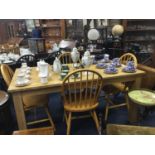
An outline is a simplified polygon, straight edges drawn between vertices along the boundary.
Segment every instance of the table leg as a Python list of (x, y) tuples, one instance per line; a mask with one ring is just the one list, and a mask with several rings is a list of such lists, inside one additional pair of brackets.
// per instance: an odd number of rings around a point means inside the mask
[[(129, 114), (128, 118), (129, 116), (129, 121), (130, 123), (134, 123), (138, 122), (139, 118), (138, 111), (138, 106), (134, 103), (130, 101), (128, 97), (127, 96), (127, 101), (130, 106), (129, 107)], [(140, 88), (141, 84), (141, 78), (136, 78), (132, 86), (132, 89), (136, 89)]]
[(13, 98), (15, 110), (17, 119), (18, 126), (19, 130), (26, 129), (27, 129), (26, 121), (25, 116), (23, 104), (22, 97), (23, 96), (19, 93), (15, 93), (14, 95), (13, 93)]

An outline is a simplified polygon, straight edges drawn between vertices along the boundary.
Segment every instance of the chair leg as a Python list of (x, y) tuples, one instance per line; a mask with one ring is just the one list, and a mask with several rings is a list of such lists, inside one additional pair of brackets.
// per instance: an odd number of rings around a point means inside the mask
[(55, 127), (54, 123), (51, 116), (49, 111), (47, 107), (45, 107), (45, 110), (48, 116), (50, 123), (51, 123), (54, 130), (55, 131), (56, 130)]
[(100, 128), (99, 121), (97, 116), (95, 110), (92, 111), (92, 116), (96, 125), (97, 130), (99, 133)]
[(127, 108), (128, 112), (129, 110), (129, 99), (127, 95), (127, 93), (125, 93), (125, 97)]
[(63, 121), (66, 120), (66, 124), (67, 122), (67, 112), (65, 111), (64, 110)]
[(105, 114), (105, 122), (107, 122), (108, 115), (109, 109), (109, 105), (106, 105)]
[(71, 125), (71, 118), (72, 114), (73, 113), (69, 112), (67, 122), (67, 135), (71, 134), (70, 133)]

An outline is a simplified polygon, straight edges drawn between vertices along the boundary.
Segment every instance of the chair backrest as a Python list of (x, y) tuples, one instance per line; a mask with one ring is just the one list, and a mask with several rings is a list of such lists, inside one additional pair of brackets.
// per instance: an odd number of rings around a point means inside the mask
[(28, 65), (32, 66), (35, 66), (36, 64), (36, 59), (34, 55), (28, 54), (26, 55), (24, 55), (19, 58), (16, 63), (19, 64), (24, 63), (22, 62), (26, 62)]
[(67, 64), (72, 63), (71, 54), (70, 52), (65, 52), (61, 54), (58, 56), (58, 58), (61, 62), (63, 64)]
[(71, 104), (69, 103), (79, 104), (81, 103), (92, 104), (96, 103), (97, 99), (102, 87), (102, 77), (99, 73), (92, 70), (86, 69), (79, 69), (79, 70), (72, 72), (64, 78), (62, 86), (62, 95), (64, 99), (64, 103)]
[(53, 63), (56, 57), (59, 57), (60, 53), (61, 54), (58, 50), (58, 52), (53, 52), (48, 55), (47, 58), (44, 59), (46, 62), (52, 65), (53, 65)]
[(1, 73), (5, 82), (7, 85), (8, 87), (10, 85), (14, 72), (13, 71), (8, 65), (4, 64), (2, 64), (1, 67)]
[(107, 124), (107, 128), (106, 130), (108, 135), (155, 135), (155, 127), (144, 127), (140, 126), (126, 125), (121, 125), (111, 124)]
[(137, 59), (134, 54), (130, 53), (127, 53), (123, 54), (120, 58), (120, 63), (126, 65), (128, 61), (133, 61), (135, 66), (137, 67)]

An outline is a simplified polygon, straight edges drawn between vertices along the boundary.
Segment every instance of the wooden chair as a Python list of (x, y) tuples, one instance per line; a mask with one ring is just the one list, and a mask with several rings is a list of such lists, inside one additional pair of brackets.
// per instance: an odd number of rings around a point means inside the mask
[(97, 100), (102, 87), (102, 76), (98, 73), (94, 71), (85, 69), (80, 69), (71, 73), (63, 80), (62, 87), (62, 93), (64, 104), (65, 115), (67, 127), (67, 134), (70, 134), (71, 122), (72, 117), (72, 113), (74, 113), (90, 111), (90, 113), (94, 120), (98, 131), (99, 131), (99, 123), (95, 110), (99, 104)]
[(44, 60), (48, 63), (52, 65), (53, 65), (53, 63), (55, 59), (55, 57), (60, 57), (58, 56), (62, 54), (58, 51), (59, 52), (53, 52), (48, 55)]
[(58, 58), (61, 62), (62, 64), (66, 64), (73, 63), (71, 57), (71, 53), (69, 52), (65, 52), (61, 54), (58, 56)]
[[(130, 53), (127, 53), (123, 54), (120, 58), (120, 63), (124, 65), (126, 65), (128, 61), (133, 61), (136, 68), (137, 66), (137, 59), (134, 54)], [(129, 83), (123, 84), (125, 83), (113, 83), (112, 85), (116, 88), (121, 91), (125, 91), (127, 88), (128, 87), (129, 87), (131, 83), (127, 82)]]
[(128, 61), (133, 61), (135, 66), (137, 67), (137, 59), (134, 54), (130, 53), (127, 53), (123, 54), (120, 58), (120, 63), (126, 65)]
[[(113, 94), (117, 94), (115, 93), (121, 92), (125, 93), (125, 97), (127, 101), (127, 92), (132, 84), (132, 82), (120, 83), (115, 82), (117, 83), (112, 83), (112, 84), (108, 86), (108, 90), (109, 89), (107, 93), (105, 98), (107, 102), (106, 108), (105, 111), (105, 121), (107, 121), (109, 109), (118, 108), (118, 107), (127, 106), (128, 110), (129, 108), (129, 107), (128, 103), (124, 103), (118, 104), (113, 103), (110, 98), (110, 93)], [(128, 61), (133, 61), (136, 67), (137, 67), (137, 60), (135, 56), (131, 53), (125, 53), (127, 54), (123, 54), (120, 58), (120, 63), (126, 65)]]
[[(0, 119), (3, 123), (3, 128), (5, 125), (5, 129), (12, 127), (11, 126), (11, 116), (10, 105), (8, 101), (9, 100), (9, 96), (5, 91), (1, 91), (0, 89)], [(1, 131), (0, 133), (1, 135)]]
[(44, 127), (42, 128), (37, 128), (22, 130), (15, 131), (14, 130), (13, 135), (54, 135), (54, 129), (51, 127)]
[(109, 124), (107, 124), (107, 128), (106, 131), (108, 135), (155, 135), (155, 127), (147, 127), (141, 126), (125, 125)]
[[(54, 124), (52, 119), (50, 115), (50, 113), (48, 109), (48, 95), (36, 95), (34, 96), (24, 95), (22, 96), (24, 109), (25, 111), (39, 107), (43, 107), (45, 110), (48, 117), (48, 119), (44, 119), (31, 122), (28, 122), (27, 125), (30, 125), (42, 122), (49, 121), (54, 128)], [(13, 76), (13, 72), (9, 66), (5, 64), (2, 64), (1, 67), (1, 73), (5, 82), (7, 84), (8, 88), (10, 84)]]
[(30, 67), (36, 66), (36, 61), (37, 61), (34, 55), (30, 54), (26, 54), (28, 55), (24, 55), (19, 58), (16, 63), (17, 65), (20, 64), (21, 66), (21, 63), (25, 62), (30, 66), (32, 66)]

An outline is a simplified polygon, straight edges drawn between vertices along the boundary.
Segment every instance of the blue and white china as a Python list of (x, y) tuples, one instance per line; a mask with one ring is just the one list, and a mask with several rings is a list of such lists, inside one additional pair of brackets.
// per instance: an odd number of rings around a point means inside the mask
[(95, 66), (100, 69), (105, 69), (108, 65), (105, 63), (99, 63)]
[(118, 58), (114, 58), (112, 61), (112, 62), (115, 66), (116, 67), (121, 67), (120, 59)]
[(107, 64), (110, 60), (109, 59), (109, 54), (104, 54), (104, 60)]
[(128, 61), (127, 64), (123, 69), (124, 72), (135, 72), (136, 70), (136, 68), (133, 61)]
[(105, 63), (105, 61), (106, 60), (102, 59), (97, 62), (101, 63)]
[(118, 68), (117, 70), (114, 64), (109, 64), (105, 70), (105, 73), (111, 74), (112, 73), (117, 73), (118, 72)]

